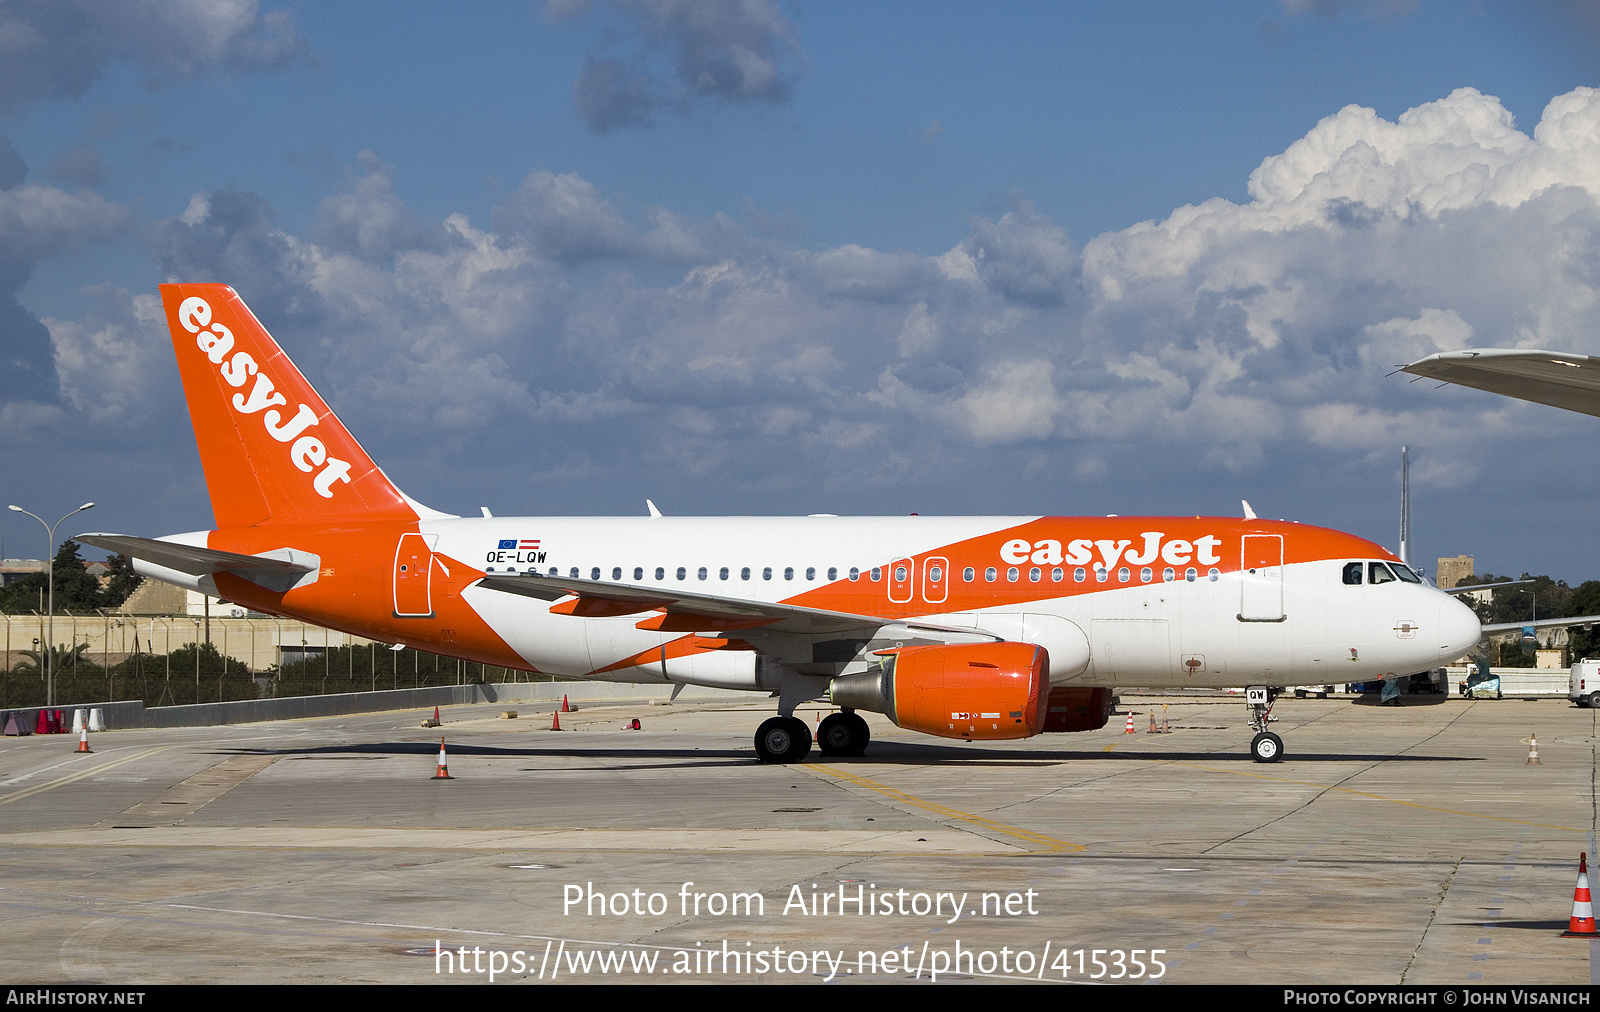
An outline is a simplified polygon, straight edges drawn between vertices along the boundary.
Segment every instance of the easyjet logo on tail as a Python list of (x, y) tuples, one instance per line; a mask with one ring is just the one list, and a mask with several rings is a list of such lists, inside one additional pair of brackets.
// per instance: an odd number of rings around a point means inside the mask
[(313, 432), (319, 421), (316, 410), (302, 403), (286, 422), (281, 408), (287, 407), (289, 401), (247, 351), (232, 352), (236, 341), (232, 332), (220, 322), (212, 322), (213, 310), (207, 301), (195, 295), (183, 300), (178, 309), (178, 320), (185, 330), (195, 335), (198, 348), (216, 366), (222, 379), (232, 387), (243, 389), (249, 384), (248, 392), (235, 393), (230, 399), (234, 410), (243, 415), (259, 415), (266, 432), (276, 441), (289, 445), (288, 457), (297, 469), (308, 474), (319, 469), (311, 483), (319, 496), (332, 499), (335, 482), (349, 483), (350, 463), (328, 455), (326, 446)]

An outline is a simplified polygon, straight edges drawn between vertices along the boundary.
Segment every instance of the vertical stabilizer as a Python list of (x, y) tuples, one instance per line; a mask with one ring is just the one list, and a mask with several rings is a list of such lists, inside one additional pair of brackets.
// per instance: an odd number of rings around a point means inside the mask
[(360, 519), (414, 521), (419, 516), (346, 429), (231, 288), (220, 284), (180, 284), (160, 286), (216, 522), (218, 528)]

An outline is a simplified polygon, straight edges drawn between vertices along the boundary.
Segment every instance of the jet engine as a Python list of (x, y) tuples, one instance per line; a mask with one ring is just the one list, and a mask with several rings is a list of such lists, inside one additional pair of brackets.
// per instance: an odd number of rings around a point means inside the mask
[(829, 698), (835, 705), (885, 714), (897, 726), (943, 737), (971, 740), (1024, 739), (1045, 730), (1049, 695), (1047, 650), (1029, 643), (1001, 642), (901, 648), (867, 671), (835, 677), (830, 683)]

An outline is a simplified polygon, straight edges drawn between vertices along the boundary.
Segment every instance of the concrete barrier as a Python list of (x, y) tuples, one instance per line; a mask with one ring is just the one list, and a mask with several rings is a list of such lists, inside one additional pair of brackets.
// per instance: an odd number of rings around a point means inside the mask
[[(588, 681), (561, 682), (487, 683), (180, 705), (146, 708), (141, 700), (73, 704), (73, 708), (102, 708), (107, 730), (227, 725), (410, 709), (429, 710), (436, 706), (515, 702), (534, 703), (559, 701), (565, 696), (575, 703), (592, 704), (623, 700), (668, 699), (674, 686)], [(761, 698), (759, 694), (687, 685), (678, 699), (728, 698), (749, 701)], [(8, 714), (17, 713), (19, 726), (33, 729), (40, 706), (0, 713), (0, 728)]]

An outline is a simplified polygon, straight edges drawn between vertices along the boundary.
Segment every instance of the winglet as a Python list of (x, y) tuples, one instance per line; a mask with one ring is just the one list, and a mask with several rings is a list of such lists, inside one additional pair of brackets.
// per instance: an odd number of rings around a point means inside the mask
[(1250, 505), (1247, 500), (1241, 500), (1241, 504), (1243, 509), (1244, 519), (1251, 520), (1257, 519), (1257, 515)]
[(646, 502), (650, 517), (659, 518), (663, 515), (651, 500), (647, 499)]

